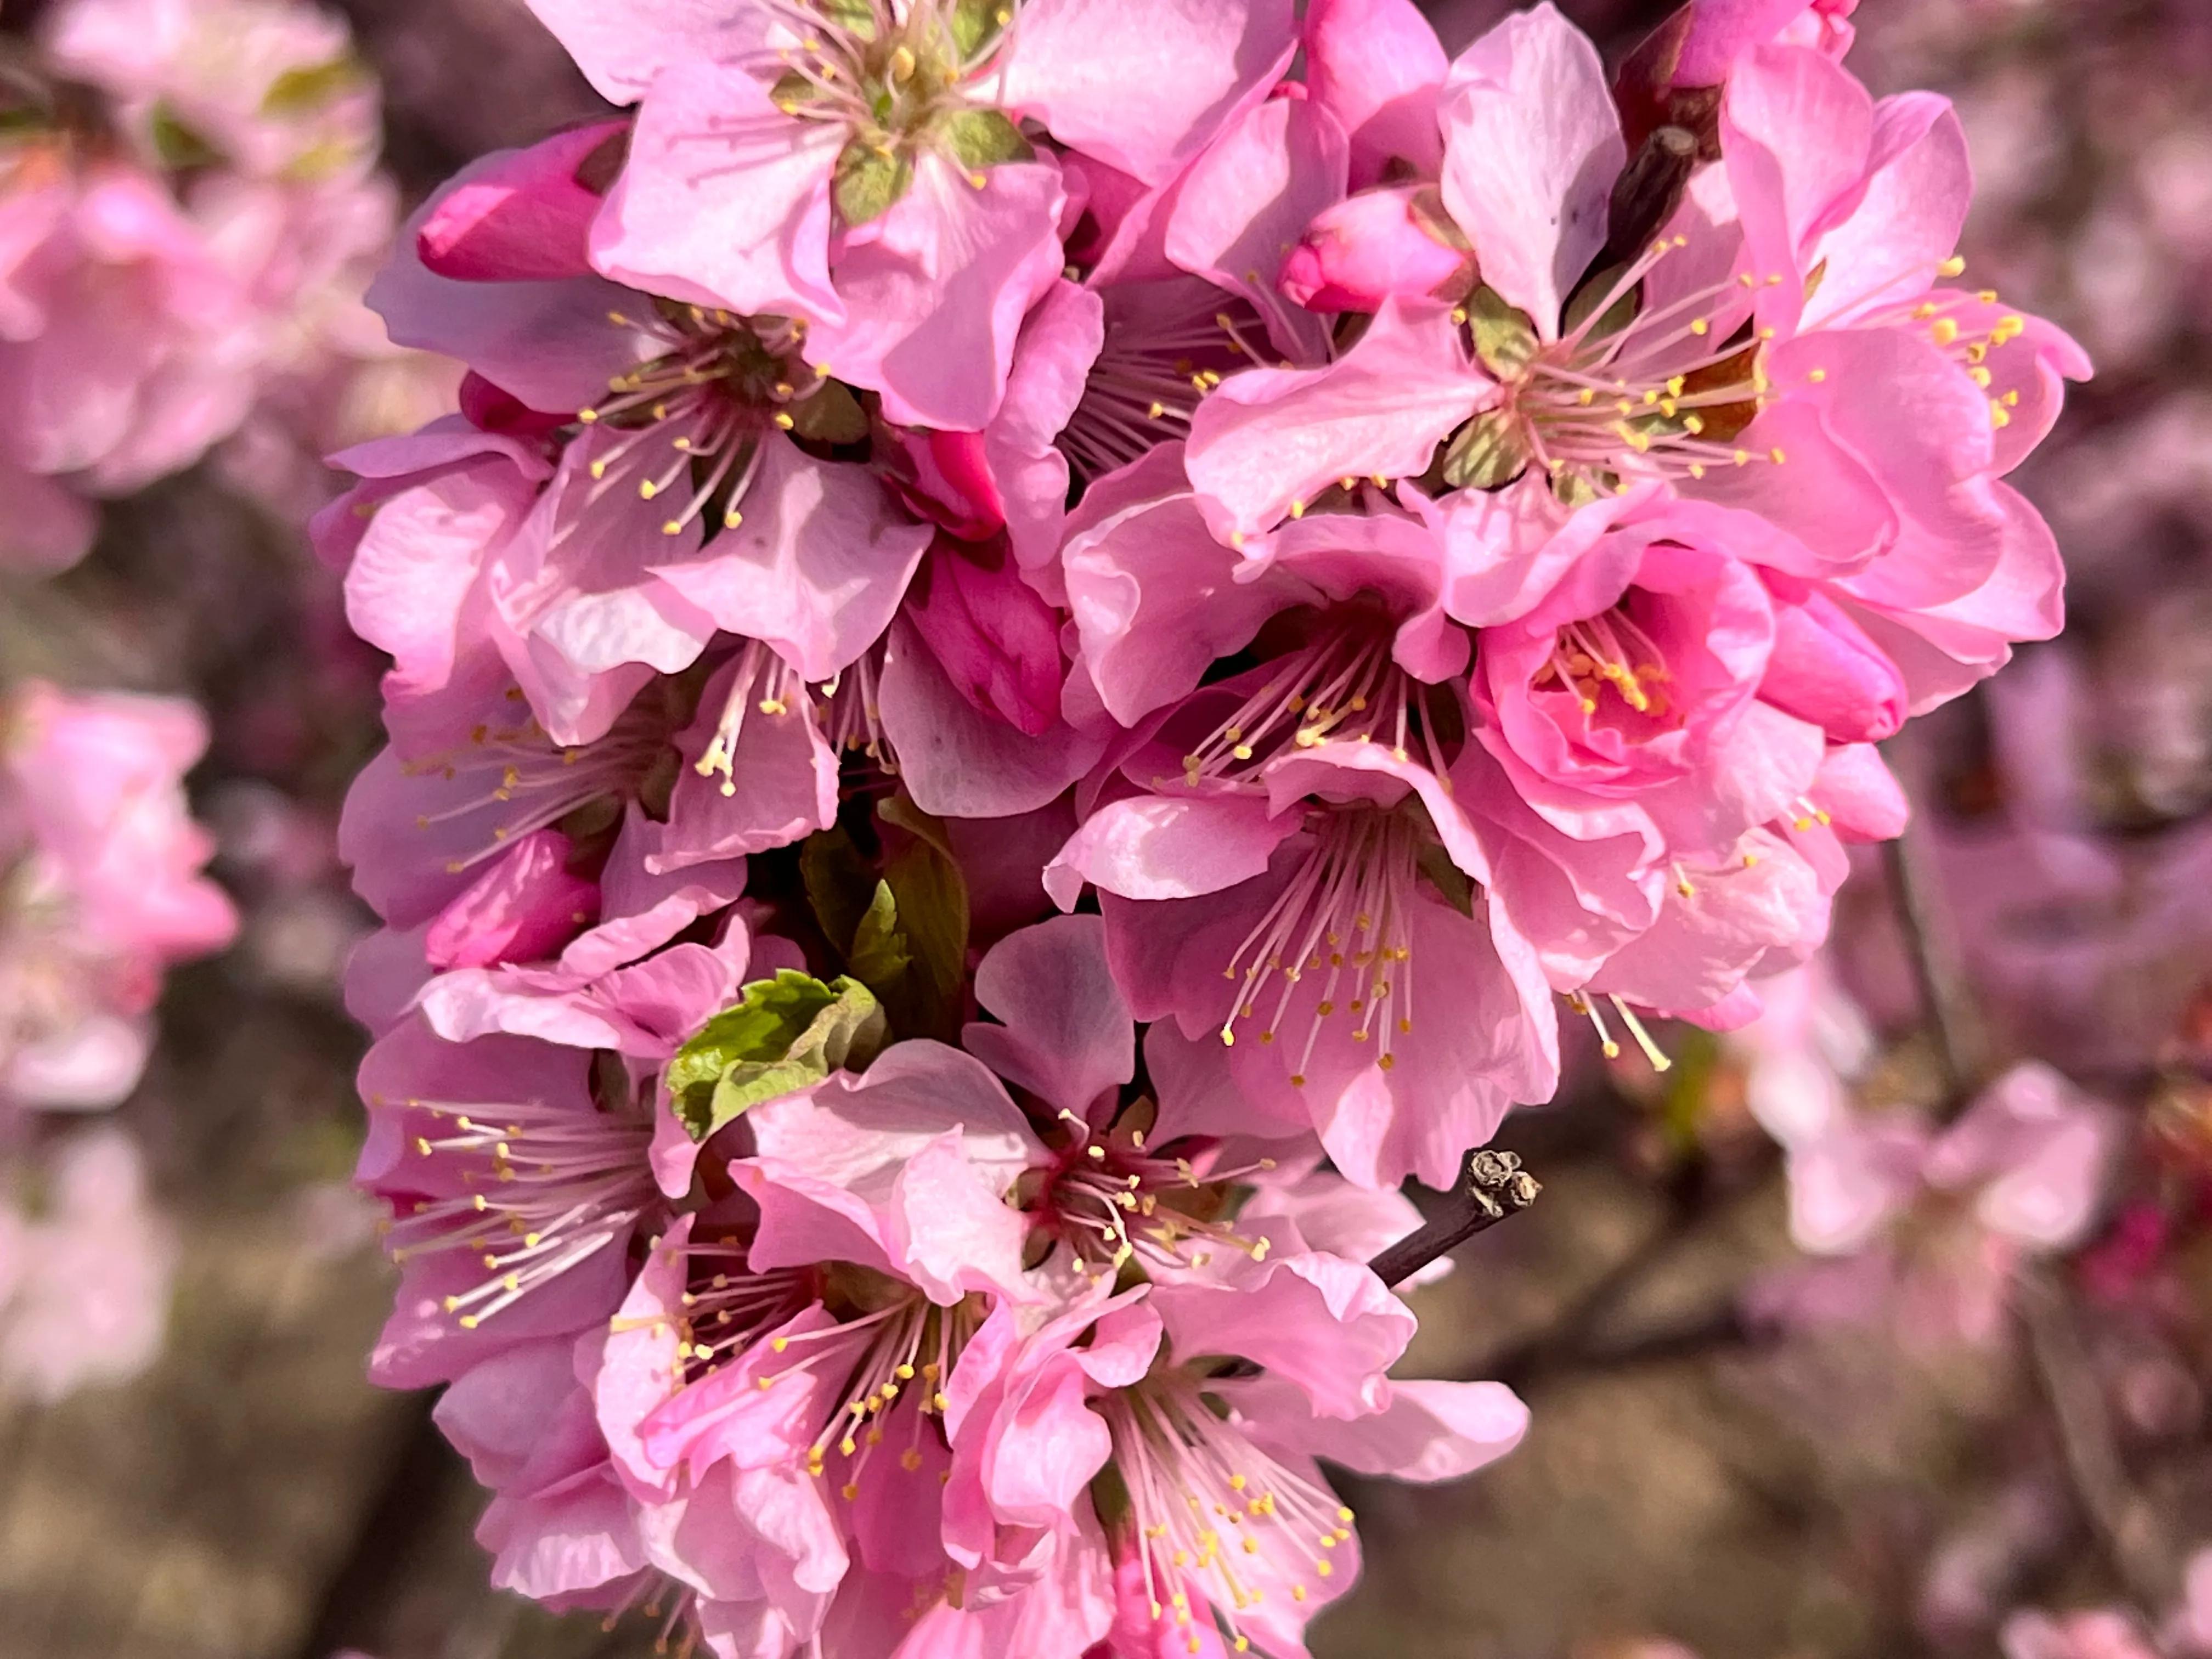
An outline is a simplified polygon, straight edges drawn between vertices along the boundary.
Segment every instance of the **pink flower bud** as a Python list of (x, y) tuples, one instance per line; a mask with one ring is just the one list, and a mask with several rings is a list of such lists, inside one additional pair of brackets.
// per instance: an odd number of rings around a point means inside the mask
[(1821, 727), (1835, 742), (1869, 743), (1892, 736), (1901, 727), (1908, 712), (1907, 693), (1899, 668), (1832, 600), (1808, 588), (1799, 599), (1786, 590), (1796, 585), (1769, 581), (1775, 592), (1775, 647), (1759, 693), (1764, 701)]
[(1279, 286), (1291, 300), (1312, 310), (1373, 312), (1389, 297), (1427, 297), (1446, 293), (1462, 280), (1470, 261), (1465, 251), (1447, 246), (1435, 234), (1448, 223), (1432, 186), (1403, 186), (1362, 192), (1326, 210), (1315, 219), (1284, 264)]
[(605, 147), (619, 143), (628, 124), (614, 121), (579, 128), (491, 161), (485, 169), (447, 194), (421, 227), (417, 238), (418, 254), (425, 266), (441, 276), (465, 281), (549, 280), (589, 274), (588, 235), (604, 198), (586, 180), (596, 178), (595, 160)]
[(599, 913), (599, 896), (596, 884), (567, 870), (571, 843), (557, 831), (546, 829), (520, 839), (471, 886), (447, 905), (428, 928), (423, 945), (426, 959), (438, 969), (489, 966), (503, 962), (527, 962), (548, 957)]
[(1058, 613), (1025, 582), (1003, 536), (979, 544), (963, 543), (940, 533), (926, 559), (905, 601), (905, 614), (929, 647), (949, 678), (978, 710), (996, 715), (1031, 737), (1048, 731), (1058, 718), (1063, 669)]
[(952, 536), (964, 541), (983, 542), (1006, 526), (1006, 506), (990, 467), (983, 434), (974, 432), (897, 429), (902, 464), (896, 466), (893, 481), (905, 501), (919, 515), (940, 526)]
[(465, 374), (457, 394), (461, 414), (473, 425), (483, 432), (521, 437), (541, 436), (553, 432), (573, 421), (573, 415), (548, 413), (532, 409), (490, 380), (471, 370)]

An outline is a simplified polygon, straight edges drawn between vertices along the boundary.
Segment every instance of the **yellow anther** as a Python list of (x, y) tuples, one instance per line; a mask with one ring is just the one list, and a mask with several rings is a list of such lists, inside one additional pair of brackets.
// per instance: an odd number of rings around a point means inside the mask
[(1954, 255), (1942, 261), (1936, 268), (1938, 276), (1947, 279), (1958, 277), (1966, 270), (1966, 262), (1962, 256)]

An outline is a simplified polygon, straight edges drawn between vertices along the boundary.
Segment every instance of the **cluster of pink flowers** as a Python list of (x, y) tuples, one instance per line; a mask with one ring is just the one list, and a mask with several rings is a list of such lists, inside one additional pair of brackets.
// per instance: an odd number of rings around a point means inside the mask
[(35, 1206), (18, 1203), (33, 1161), (14, 1156), (30, 1139), (36, 1114), (82, 1114), (116, 1106), (137, 1086), (153, 1044), (152, 1010), (169, 965), (223, 947), (237, 929), (230, 901), (200, 873), (212, 843), (189, 816), (181, 779), (207, 744), (204, 722), (187, 702), (116, 694), (75, 696), (36, 683), (20, 687), (0, 708), (0, 1390), (56, 1397), (91, 1378), (129, 1376), (153, 1357), (163, 1327), (172, 1250), (166, 1225), (151, 1209), (137, 1147), (123, 1132), (105, 1128), (62, 1139), (34, 1185), (44, 1192)]
[(370, 295), (396, 340), (465, 362), (460, 413), (341, 458), (362, 481), (318, 520), (358, 632), (387, 653), (387, 747), (355, 786), (341, 842), (385, 928), (355, 958), (349, 998), (373, 1030), (362, 1182), (387, 1200), (402, 1288), (373, 1369), (392, 1385), (448, 1384), (438, 1418), (496, 1496), (482, 1528), (501, 1583), (559, 1606), (647, 1607), (720, 1655), (1302, 1653), (1305, 1621), (1352, 1581), (1358, 1543), (1316, 1461), (1417, 1480), (1464, 1474), (1514, 1444), (1526, 1413), (1502, 1386), (1394, 1379), (1414, 1316), (1366, 1261), (1417, 1223), (1400, 1182), (1450, 1188), (1508, 1111), (1556, 1088), (1559, 1004), (1665, 1064), (1645, 1015), (1734, 1028), (1821, 941), (1849, 842), (1896, 834), (1905, 806), (1874, 745), (2060, 625), (2057, 551), (2005, 475), (2043, 436), (2085, 359), (2058, 330), (1953, 281), (1971, 184), (1959, 124), (1939, 97), (1871, 98), (1840, 64), (1850, 6), (1698, 0), (1607, 83), (1594, 47), (1548, 5), (1511, 16), (1453, 60), (1404, 1), (720, 0), (676, 8), (532, 0), (617, 116), (475, 162), (422, 207)]
[[(63, 0), (43, 15), (33, 48), (0, 40), (0, 565), (40, 572), (68, 567), (88, 550), (98, 529), (97, 501), (129, 494), (187, 466), (251, 422), (262, 398), (358, 357), (391, 357), (391, 348), (365, 337), (361, 289), (391, 241), (398, 206), (392, 183), (374, 171), (380, 133), (375, 81), (354, 58), (344, 21), (302, 0)], [(267, 433), (242, 461), (249, 481), (283, 489)], [(368, 410), (360, 432), (387, 429)]]

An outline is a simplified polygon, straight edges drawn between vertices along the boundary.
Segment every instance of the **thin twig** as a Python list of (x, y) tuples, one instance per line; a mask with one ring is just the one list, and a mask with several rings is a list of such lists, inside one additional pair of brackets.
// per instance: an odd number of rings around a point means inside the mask
[(1465, 1177), (1441, 1211), (1419, 1229), (1377, 1254), (1368, 1265), (1386, 1285), (1395, 1286), (1470, 1237), (1529, 1207), (1541, 1189), (1540, 1184), (1522, 1169), (1519, 1158), (1512, 1152), (1481, 1150), (1470, 1153)]
[(1978, 1080), (1983, 1066), (1978, 1020), (1947, 943), (1936, 927), (1917, 836), (1911, 830), (1882, 845), (1885, 866), (1898, 923), (1905, 944), (1925, 1021), (1942, 1072), (1946, 1094), (1942, 1115), (1948, 1119), (1963, 1109)]
[(2120, 1456), (2102, 1389), (2081, 1339), (2067, 1288), (2048, 1267), (2022, 1267), (2015, 1280), (2014, 1306), (2027, 1336), (2037, 1376), (2051, 1415), (2073, 1488), (2100, 1547), (2137, 1603), (2148, 1612), (2166, 1607), (2178, 1588), (2174, 1560), (2148, 1503), (2135, 1492)]

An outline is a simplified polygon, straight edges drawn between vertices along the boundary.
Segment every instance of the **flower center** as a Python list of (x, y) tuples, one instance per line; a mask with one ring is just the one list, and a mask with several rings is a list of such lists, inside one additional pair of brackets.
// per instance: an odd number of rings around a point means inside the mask
[(801, 719), (816, 721), (826, 741), (841, 754), (860, 756), (888, 777), (897, 775), (897, 761), (881, 722), (879, 687), (888, 646), (881, 640), (830, 680), (811, 687), (766, 643), (750, 640), (743, 646), (721, 714), (706, 750), (693, 768), (701, 777), (721, 776), (720, 793), (727, 798), (736, 793), (734, 762), (748, 720)]
[(1351, 1021), (1353, 1042), (1376, 1042), (1379, 1066), (1393, 1069), (1395, 1040), (1413, 1031), (1412, 904), (1426, 830), (1412, 813), (1396, 809), (1351, 806), (1318, 809), (1308, 820), (1312, 848), (1222, 970), (1224, 978), (1243, 982), (1220, 1035), (1224, 1046), (1234, 1046), (1241, 1023), (1257, 1022), (1259, 1042), (1272, 1045), (1309, 975), (1324, 975), (1307, 1025), (1301, 1056), (1289, 1081), (1302, 1088), (1324, 1024), (1340, 1012)]
[[(460, 799), (416, 818), (416, 829), (426, 831), (493, 809), (495, 818), (484, 845), (447, 862), (447, 873), (459, 874), (500, 852), (518, 837), (552, 824), (601, 798), (627, 799), (637, 793), (652, 766), (668, 749), (672, 720), (658, 699), (648, 693), (634, 701), (604, 738), (579, 747), (556, 747), (535, 718), (527, 714), (512, 727), (480, 722), (463, 744), (405, 763), (402, 769), (410, 777), (437, 774), (459, 787)], [(510, 687), (506, 696), (518, 705), (524, 700), (520, 689)]]
[(1160, 443), (1185, 437), (1198, 401), (1221, 383), (1224, 374), (1251, 362), (1273, 362), (1253, 353), (1236, 318), (1221, 309), (1221, 292), (1199, 283), (1161, 283), (1109, 293), (1103, 344), (1074, 414), (1056, 441), (1083, 485), (1140, 459)]
[(387, 1233), (389, 1255), (395, 1262), (433, 1252), (463, 1251), (478, 1255), (487, 1277), (472, 1289), (444, 1298), (444, 1310), (471, 1330), (623, 1237), (658, 1200), (647, 1158), (651, 1126), (597, 1110), (582, 1111), (532, 1102), (464, 1105), (410, 1099), (405, 1106), (434, 1120), (411, 1142), (416, 1156), (435, 1165), (437, 1188), (465, 1189), (446, 1196), (395, 1200)]
[(832, 199), (848, 228), (866, 222), (895, 204), (912, 183), (915, 159), (926, 149), (945, 155), (978, 188), (991, 164), (1031, 158), (1031, 148), (1009, 117), (969, 95), (998, 59), (1017, 17), (1014, 0), (911, 0), (902, 7), (887, 0), (766, 0), (766, 9), (788, 27), (797, 43), (777, 51), (771, 99), (790, 118), (836, 126), (847, 136), (836, 167)]
[(743, 521), (741, 507), (760, 465), (761, 439), (771, 427), (852, 441), (866, 435), (866, 419), (848, 392), (799, 357), (805, 326), (803, 319), (738, 318), (727, 312), (656, 300), (653, 313), (641, 322), (619, 311), (609, 314), (616, 325), (639, 329), (667, 345), (663, 355), (610, 380), (610, 397), (577, 413), (580, 426), (611, 432), (588, 465), (594, 484), (587, 506), (615, 489), (632, 488), (647, 501), (680, 495), (681, 501), (661, 527), (671, 537), (710, 512), (721, 528), (734, 529)]
[(1332, 741), (1386, 741), (1399, 761), (1408, 761), (1417, 747), (1438, 776), (1446, 770), (1427, 702), (1431, 688), (1407, 674), (1395, 662), (1391, 634), (1364, 615), (1329, 622), (1310, 641), (1275, 658), (1261, 684), (1182, 757), (1185, 781), (1248, 781), (1272, 760)]
[(1094, 1136), (1086, 1121), (1064, 1109), (1058, 1115), (1073, 1132), (1059, 1168), (1046, 1176), (1036, 1206), (1045, 1227), (1068, 1247), (1082, 1272), (1099, 1283), (1112, 1279), (1132, 1259), (1147, 1269), (1203, 1267), (1215, 1249), (1232, 1249), (1260, 1261), (1273, 1247), (1268, 1238), (1241, 1236), (1226, 1216), (1237, 1181), (1275, 1168), (1273, 1158), (1232, 1169), (1198, 1168), (1190, 1158), (1148, 1149), (1144, 1132), (1124, 1118), (1103, 1136)]
[(1107, 1395), (1095, 1404), (1112, 1435), (1115, 1468), (1127, 1492), (1133, 1535), (1127, 1543), (1139, 1565), (1152, 1620), (1173, 1626), (1192, 1654), (1203, 1650), (1200, 1620), (1208, 1620), (1237, 1653), (1252, 1648), (1237, 1618), (1259, 1605), (1267, 1592), (1285, 1586), (1297, 1604), (1310, 1600), (1309, 1577), (1326, 1580), (1336, 1575), (1335, 1553), (1352, 1538), (1352, 1513), (1332, 1493), (1280, 1464), (1254, 1444), (1234, 1419), (1218, 1414), (1196, 1377), (1171, 1370)]
[(843, 1462), (841, 1494), (850, 1502), (882, 1447), (902, 1441), (895, 1456), (901, 1470), (911, 1475), (926, 1462), (923, 1437), (948, 1407), (943, 1385), (986, 1313), (972, 1296), (951, 1308), (938, 1307), (915, 1288), (868, 1270), (838, 1263), (827, 1272), (823, 1305), (840, 1319), (836, 1324), (769, 1340), (771, 1352), (791, 1361), (781, 1370), (761, 1371), (756, 1384), (763, 1392), (805, 1375), (839, 1378), (823, 1395), (831, 1404), (803, 1458), (809, 1474), (824, 1479), (832, 1452)]
[(1705, 285), (1646, 310), (1641, 285), (1664, 261), (1688, 244), (1681, 236), (1660, 240), (1608, 280), (1601, 278), (1570, 301), (1559, 339), (1541, 343), (1520, 313), (1484, 303), (1485, 289), (1471, 303), (1479, 354), (1501, 384), (1500, 401), (1463, 428), (1446, 465), (1452, 482), (1492, 489), (1534, 465), (1545, 470), (1562, 500), (1574, 507), (1645, 479), (1699, 479), (1712, 467), (1786, 460), (1778, 447), (1758, 453), (1734, 442), (1773, 395), (1762, 364), (1761, 348), (1774, 334), (1747, 321), (1749, 293), (1762, 283), (1749, 273)]
[(1553, 650), (1531, 678), (1533, 690), (1573, 696), (1583, 716), (1596, 716), (1609, 702), (1616, 716), (1625, 712), (1664, 723), (1674, 710), (1665, 688), (1672, 680), (1662, 648), (1635, 619), (1626, 602), (1600, 615), (1565, 624), (1558, 630)]

